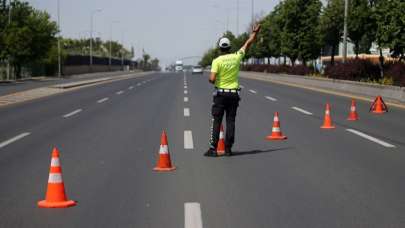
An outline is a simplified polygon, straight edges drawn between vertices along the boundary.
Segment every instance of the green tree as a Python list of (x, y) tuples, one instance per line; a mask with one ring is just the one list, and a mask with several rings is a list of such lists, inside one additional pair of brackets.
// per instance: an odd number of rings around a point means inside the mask
[(299, 24), (300, 16), (299, 18), (300, 13), (299, 0), (285, 0), (282, 5), (281, 16), (282, 29), (281, 34), (281, 49), (282, 53), (286, 55), (291, 61), (293, 66), (294, 65), (299, 56), (299, 40), (297, 35), (300, 30), (300, 22)]
[(300, 26), (298, 35), (299, 43), (299, 56), (305, 66), (307, 61), (315, 59), (319, 57), (321, 48), (319, 25), (321, 8), (322, 4), (319, 0), (300, 0), (299, 3), (300, 12), (299, 17), (300, 18), (299, 22)]
[(372, 43), (374, 39), (375, 23), (372, 12), (371, 7), (369, 4), (368, 0), (351, 0), (349, 5), (348, 24), (348, 36), (354, 45), (354, 51), (357, 57), (359, 53), (363, 52), (367, 53), (370, 48)]
[(404, 11), (405, 7), (405, 2), (402, 0), (379, 0), (377, 5), (375, 14), (376, 22), (376, 40), (380, 48), (390, 48), (393, 57), (399, 57), (399, 60), (405, 60), (405, 15)]
[(275, 8), (263, 22), (262, 29), (263, 31), (261, 32), (264, 37), (264, 42), (267, 43), (268, 47), (268, 51), (267, 55), (271, 57), (279, 58), (282, 54), (281, 47), (281, 35), (282, 29), (281, 10), (281, 6), (280, 4), (275, 7)]
[(33, 9), (28, 3), (17, 1), (12, 1), (12, 21), (10, 25), (6, 27), (2, 36), (4, 48), (2, 56), (9, 56), (11, 64), (14, 67), (17, 78), (21, 77), (21, 72), (22, 66), (26, 66), (36, 61), (39, 61), (47, 57), (50, 49), (56, 41), (55, 35), (58, 31), (56, 23), (50, 20), (49, 14), (45, 12)]
[(331, 64), (334, 65), (334, 57), (336, 53), (336, 50), (340, 42), (343, 35), (344, 8), (344, 2), (341, 0), (328, 0), (327, 4), (322, 13), (320, 21), (320, 32), (323, 46), (325, 47), (327, 46), (331, 48)]

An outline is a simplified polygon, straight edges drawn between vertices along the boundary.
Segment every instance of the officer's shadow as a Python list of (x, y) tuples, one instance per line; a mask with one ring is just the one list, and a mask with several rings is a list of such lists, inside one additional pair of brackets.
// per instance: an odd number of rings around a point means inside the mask
[(285, 150), (292, 149), (292, 147), (283, 147), (285, 148), (280, 148), (260, 150), (259, 149), (247, 151), (233, 151), (232, 156), (236, 156), (253, 155), (259, 154), (270, 153)]

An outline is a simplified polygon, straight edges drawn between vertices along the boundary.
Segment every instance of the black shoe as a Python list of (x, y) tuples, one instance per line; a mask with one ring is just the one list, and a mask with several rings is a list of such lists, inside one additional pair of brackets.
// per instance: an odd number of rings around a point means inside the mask
[(218, 157), (218, 156), (217, 152), (213, 149), (210, 148), (205, 154), (204, 152), (204, 156), (209, 157)]
[(226, 148), (225, 151), (225, 156), (232, 156), (233, 154), (231, 148)]

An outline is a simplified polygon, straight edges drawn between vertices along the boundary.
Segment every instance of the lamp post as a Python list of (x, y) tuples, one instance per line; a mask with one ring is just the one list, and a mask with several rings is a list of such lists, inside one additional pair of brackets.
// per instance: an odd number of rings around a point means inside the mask
[[(8, 23), (9, 27), (11, 23), (11, 17), (12, 5), (11, 7), (12, 0), (9, 0), (9, 6), (8, 19)], [(7, 71), (6, 69), (7, 73), (6, 71), (7, 75), (7, 80), (10, 80), (10, 58), (8, 55), (7, 64)]]
[(91, 12), (90, 34), (90, 70), (92, 70), (93, 60), (93, 52), (92, 48), (93, 44), (93, 19), (95, 14), (102, 11), (102, 9), (97, 9)]
[(58, 41), (58, 77), (60, 78), (62, 74), (61, 69), (61, 36), (60, 34), (61, 30), (60, 25), (60, 0), (58, 0), (57, 2), (57, 6), (58, 22), (58, 28), (59, 32)]
[(347, 30), (348, 6), (348, 0), (345, 0), (344, 17), (344, 26), (343, 49), (343, 62), (346, 62), (347, 60), (347, 38), (348, 34)]
[(115, 23), (119, 23), (119, 21), (112, 21), (110, 24), (110, 35), (109, 50), (109, 66), (111, 71), (112, 59), (112, 42), (113, 36), (112, 38), (113, 24)]

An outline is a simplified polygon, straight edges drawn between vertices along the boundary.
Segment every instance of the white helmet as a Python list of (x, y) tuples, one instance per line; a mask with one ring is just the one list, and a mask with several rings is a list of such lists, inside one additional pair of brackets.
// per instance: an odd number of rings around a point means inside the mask
[(227, 48), (231, 47), (231, 43), (229, 39), (225, 37), (224, 37), (220, 39), (218, 43), (219, 47), (222, 48)]

